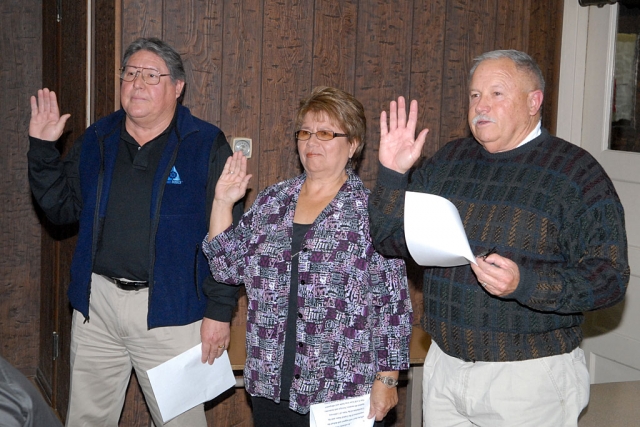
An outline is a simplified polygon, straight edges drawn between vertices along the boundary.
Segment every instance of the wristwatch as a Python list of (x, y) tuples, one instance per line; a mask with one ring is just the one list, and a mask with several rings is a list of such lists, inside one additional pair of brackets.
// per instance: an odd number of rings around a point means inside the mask
[(386, 376), (381, 376), (378, 372), (375, 377), (375, 379), (381, 381), (386, 387), (391, 388), (396, 387), (398, 384), (398, 380), (394, 378)]

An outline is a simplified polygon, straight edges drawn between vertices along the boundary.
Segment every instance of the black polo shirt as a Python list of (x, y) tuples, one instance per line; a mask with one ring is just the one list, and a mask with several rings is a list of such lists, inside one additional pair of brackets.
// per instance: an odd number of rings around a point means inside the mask
[(150, 235), (151, 225), (150, 210), (154, 176), (176, 120), (175, 115), (172, 123), (159, 135), (142, 146), (127, 132), (124, 119), (122, 123), (121, 136), (117, 155), (101, 237), (98, 243), (93, 272), (107, 276), (142, 281), (149, 281), (150, 245)]

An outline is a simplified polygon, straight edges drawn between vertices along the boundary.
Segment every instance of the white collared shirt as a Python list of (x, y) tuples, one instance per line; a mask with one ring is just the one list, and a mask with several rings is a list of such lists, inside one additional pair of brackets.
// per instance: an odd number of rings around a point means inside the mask
[(541, 122), (540, 120), (534, 130), (532, 130), (528, 136), (515, 148), (522, 146), (528, 142), (534, 139), (540, 135), (541, 133)]

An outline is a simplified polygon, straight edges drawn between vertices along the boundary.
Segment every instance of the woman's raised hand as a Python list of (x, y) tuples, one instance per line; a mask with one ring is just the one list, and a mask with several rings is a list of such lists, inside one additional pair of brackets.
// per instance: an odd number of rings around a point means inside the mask
[(246, 173), (247, 169), (247, 159), (240, 150), (231, 155), (227, 160), (222, 173), (218, 179), (215, 190), (214, 204), (217, 202), (228, 206), (232, 206), (245, 195), (251, 175)]

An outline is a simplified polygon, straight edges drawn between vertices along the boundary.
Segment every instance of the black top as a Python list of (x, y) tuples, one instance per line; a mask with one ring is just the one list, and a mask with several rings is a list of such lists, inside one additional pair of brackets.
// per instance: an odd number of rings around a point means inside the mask
[(298, 305), (297, 299), (298, 289), (298, 254), (302, 247), (305, 235), (313, 224), (301, 224), (293, 223), (291, 250), (292, 255), (290, 288), (288, 304), (287, 326), (285, 335), (284, 354), (281, 381), (281, 400), (289, 400), (290, 396), (290, 391), (295, 364), (296, 344), (296, 329)]
[(122, 124), (121, 137), (103, 227), (102, 237), (98, 243), (94, 267), (94, 273), (112, 277), (141, 281), (148, 281), (150, 257), (149, 252), (151, 220), (150, 210), (154, 176), (171, 132), (175, 124), (175, 119), (164, 132), (142, 146), (127, 132), (124, 120)]

